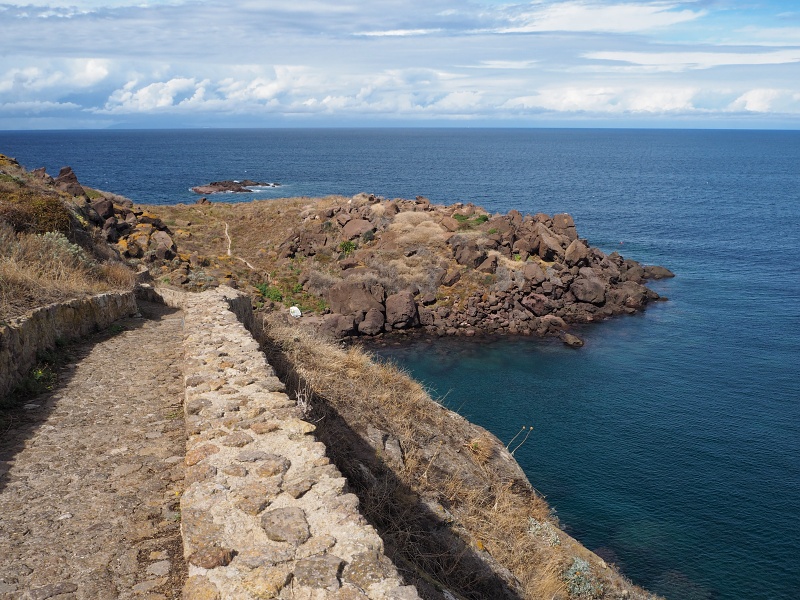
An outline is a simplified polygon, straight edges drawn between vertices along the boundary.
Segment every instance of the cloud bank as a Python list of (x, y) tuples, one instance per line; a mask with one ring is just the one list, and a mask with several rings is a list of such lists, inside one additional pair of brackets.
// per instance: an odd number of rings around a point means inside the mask
[(712, 2), (538, 0), (519, 4), (455, 0), (318, 1), (192, 0), (133, 2), (122, 0), (75, 0), (64, 2), (40, 0), (0, 4), (0, 129), (79, 126), (216, 125), (220, 126), (449, 124), (514, 125), (526, 126), (570, 124), (597, 125), (634, 123), (655, 126), (800, 126), (800, 14), (787, 13), (779, 0), (759, 3), (760, 8), (729, 9)]

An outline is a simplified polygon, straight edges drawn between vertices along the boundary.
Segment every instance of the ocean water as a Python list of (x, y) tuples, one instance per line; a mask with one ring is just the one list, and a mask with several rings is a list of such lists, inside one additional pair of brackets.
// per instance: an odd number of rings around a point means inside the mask
[(605, 251), (670, 268), (678, 277), (651, 285), (670, 301), (651, 305), (643, 315), (619, 318), (581, 330), (587, 346), (578, 350), (538, 339), (441, 340), (386, 347), (381, 354), (402, 364), (450, 407), (509, 441), (523, 425), (534, 425), (533, 434), (515, 454), (535, 487), (548, 498), (567, 530), (638, 583), (671, 599), (788, 599), (800, 597), (800, 219), (800, 132), (756, 131), (389, 129), (385, 130), (269, 130), (0, 132), (0, 151), (33, 168), (44, 165), (52, 175), (69, 163), (84, 184), (120, 193), (144, 203), (194, 202), (191, 186), (221, 179), (251, 179), (280, 182), (282, 187), (253, 194), (251, 199), (369, 192), (388, 197), (426, 196), (436, 202), (473, 202), (493, 211), (571, 212), (580, 235)]

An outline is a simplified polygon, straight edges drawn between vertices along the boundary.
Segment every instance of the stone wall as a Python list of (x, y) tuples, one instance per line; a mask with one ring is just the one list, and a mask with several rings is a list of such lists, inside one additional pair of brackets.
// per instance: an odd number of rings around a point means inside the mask
[(296, 403), (290, 399), (245, 325), (254, 326), (249, 298), (227, 287), (181, 298), (173, 292), (157, 292), (165, 302), (184, 309), (185, 408), (187, 428), (186, 485), (181, 504), (184, 552), (189, 564), (189, 575), (183, 597), (190, 600), (221, 598), (372, 599), (418, 599), (415, 587), (403, 585), (394, 565), (384, 556), (381, 538), (359, 513), (357, 496), (347, 493), (347, 482), (326, 456), (325, 446), (313, 438), (314, 425), (306, 421)]
[(25, 317), (16, 319), (0, 324), (0, 398), (6, 396), (27, 374), (36, 363), (38, 353), (56, 348), (57, 342), (74, 340), (93, 332), (105, 328), (118, 319), (135, 314), (137, 309), (133, 292), (110, 292), (87, 298), (49, 305), (35, 310)]

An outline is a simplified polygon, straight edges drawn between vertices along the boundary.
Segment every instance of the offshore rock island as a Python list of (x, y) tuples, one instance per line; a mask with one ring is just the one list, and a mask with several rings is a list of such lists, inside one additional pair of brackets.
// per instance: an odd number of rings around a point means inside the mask
[(268, 182), (261, 182), (250, 180), (226, 180), (209, 183), (205, 185), (197, 186), (190, 188), (194, 193), (201, 194), (232, 193), (253, 193), (252, 187), (279, 187), (281, 184)]

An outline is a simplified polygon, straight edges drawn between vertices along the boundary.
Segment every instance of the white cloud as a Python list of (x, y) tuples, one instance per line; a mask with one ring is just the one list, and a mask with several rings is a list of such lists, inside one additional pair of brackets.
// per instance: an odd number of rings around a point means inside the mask
[(71, 79), (77, 85), (81, 87), (86, 87), (94, 85), (103, 80), (109, 75), (109, 61), (101, 59), (89, 59), (82, 61), (73, 61), (74, 68)]
[(0, 76), (0, 94), (11, 92), (21, 93), (40, 92), (53, 88), (73, 90), (89, 87), (98, 83), (108, 77), (110, 61), (96, 58), (88, 59), (71, 59), (51, 61), (46, 61), (40, 66), (17, 67), (8, 70)]
[(680, 4), (658, 2), (646, 4), (636, 3), (622, 3), (608, 4), (600, 2), (567, 1), (558, 3), (535, 5), (533, 10), (512, 16), (509, 25), (496, 30), (502, 33), (524, 33), (558, 31), (581, 32), (606, 32), (625, 33), (642, 32), (654, 29), (668, 27), (695, 20), (705, 15), (705, 11), (675, 10)]
[(46, 112), (61, 111), (71, 111), (81, 108), (77, 104), (69, 102), (65, 103), (45, 101), (29, 101), (25, 102), (16, 102), (0, 103), (0, 112), (30, 114), (38, 114)]
[(775, 89), (754, 89), (746, 92), (740, 96), (730, 104), (729, 109), (733, 111), (744, 111), (762, 113), (770, 112), (773, 108), (774, 103), (783, 96), (787, 95), (784, 91)]
[(429, 111), (452, 113), (459, 113), (470, 112), (482, 108), (482, 103), (483, 93), (475, 91), (456, 91), (448, 94), (428, 107)]
[(394, 29), (396, 30), (373, 31), (356, 33), (357, 36), (372, 37), (401, 37), (420, 36), (433, 34), (441, 32), (441, 29)]
[(540, 62), (535, 60), (482, 60), (479, 64), (471, 66), (472, 68), (491, 69), (501, 69), (505, 70), (526, 69), (530, 68)]
[(567, 86), (540, 90), (538, 94), (513, 98), (505, 103), (504, 108), (515, 109), (568, 112), (605, 113), (612, 115), (645, 113), (654, 114), (693, 112), (697, 110), (692, 102), (698, 91), (693, 88), (652, 88), (646, 87), (628, 89), (608, 86), (586, 87)]
[(751, 44), (763, 46), (795, 46), (800, 45), (800, 27), (759, 27), (750, 26), (740, 28), (733, 32), (723, 43), (734, 44), (738, 45), (745, 44)]
[(300, 117), (310, 115), (371, 119), (443, 120), (473, 118), (487, 122), (557, 116), (606, 115), (617, 120), (630, 115), (663, 122), (676, 115), (710, 115), (753, 119), (798, 112), (797, 64), (800, 60), (798, 28), (780, 26), (780, 19), (748, 19), (751, 9), (721, 10), (706, 0), (531, 0), (505, 4), (500, 0), (344, 0), (337, 2), (314, 0), (187, 0), (172, 2), (140, 0), (25, 0), (0, 6), (0, 120), (29, 106), (31, 115), (50, 102), (60, 114), (73, 109), (76, 124), (88, 114), (104, 125), (129, 113), (145, 124), (148, 114), (179, 114), (190, 124), (193, 115), (242, 115), (241, 122), (270, 113)]
[[(152, 83), (136, 90), (137, 82), (132, 81), (113, 93), (106, 104), (104, 112), (146, 112), (173, 107), (185, 100), (193, 98), (199, 86), (194, 78), (175, 78), (168, 81)], [(177, 102), (176, 97), (183, 96)]]
[(641, 52), (619, 51), (588, 52), (582, 55), (586, 58), (596, 60), (604, 60), (629, 63), (642, 66), (649, 70), (671, 71), (676, 72), (691, 69), (706, 69), (723, 66), (770, 65), (787, 64), (800, 62), (800, 49), (788, 49), (779, 51), (763, 52)]

